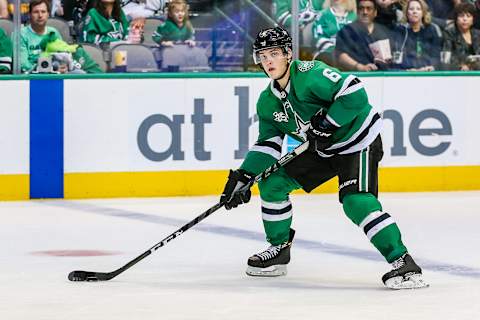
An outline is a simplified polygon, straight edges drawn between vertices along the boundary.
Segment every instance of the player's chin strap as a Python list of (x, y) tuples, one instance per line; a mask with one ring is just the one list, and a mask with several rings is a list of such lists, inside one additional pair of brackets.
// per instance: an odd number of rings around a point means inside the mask
[[(281, 78), (284, 78), (288, 71), (290, 67), (291, 63), (291, 61), (289, 61), (288, 60), (287, 65), (283, 74), (275, 79), (272, 79), (276, 81), (283, 79)], [(264, 71), (265, 73), (265, 70)]]

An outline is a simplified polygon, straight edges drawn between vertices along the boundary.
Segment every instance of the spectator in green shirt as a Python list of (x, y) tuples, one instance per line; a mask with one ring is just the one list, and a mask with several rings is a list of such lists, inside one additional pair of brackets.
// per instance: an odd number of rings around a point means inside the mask
[(50, 4), (49, 0), (32, 0), (29, 8), (30, 24), (22, 28), (20, 32), (20, 56), (21, 72), (29, 72), (33, 70), (42, 51), (40, 44), (43, 39), (51, 33), (54, 33), (57, 37), (62, 38), (58, 31), (54, 28), (46, 25), (49, 17), (50, 8)]
[(155, 42), (163, 46), (173, 46), (174, 42), (183, 42), (192, 47), (195, 46), (194, 35), (194, 29), (188, 17), (188, 8), (187, 3), (183, 0), (173, 0), (168, 3), (168, 13), (167, 20), (157, 28), (152, 37)]
[[(319, 15), (323, 8), (324, 0), (299, 0), (299, 26), (302, 30), (307, 24), (309, 24)], [(291, 12), (292, 8), (291, 0), (274, 0), (273, 5), (275, 18), (279, 24), (287, 29), (291, 29), (291, 24), (292, 16)]]
[(83, 41), (96, 44), (113, 42), (127, 40), (129, 24), (125, 15), (120, 5), (120, 0), (98, 0), (95, 4), (94, 8), (90, 9), (85, 19), (85, 23), (83, 29)]
[(12, 44), (10, 40), (2, 29), (0, 27), (0, 74), (7, 73), (11, 73), (12, 59)]
[[(63, 40), (60, 34), (55, 28), (46, 25), (49, 17), (50, 7), (50, 0), (32, 0), (29, 7), (30, 25), (23, 27), (20, 32), (20, 63), (22, 72), (30, 72), (35, 71), (38, 59), (45, 50), (46, 45), (50, 42), (57, 40)], [(70, 52), (72, 57), (72, 63), (75, 63), (76, 69), (89, 73), (93, 73), (102, 72), (97, 63), (88, 55), (82, 47), (77, 47)], [(64, 73), (71, 72), (71, 70), (61, 64), (57, 72)]]

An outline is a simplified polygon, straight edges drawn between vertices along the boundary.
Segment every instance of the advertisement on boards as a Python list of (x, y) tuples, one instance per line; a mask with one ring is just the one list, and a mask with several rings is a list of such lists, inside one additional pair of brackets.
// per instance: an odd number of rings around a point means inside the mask
[[(218, 170), (238, 166), (255, 139), (258, 131), (258, 122), (255, 112), (257, 97), (268, 84), (268, 80), (260, 78), (228, 78), (224, 79), (133, 79), (85, 80), (65, 81), (65, 172), (92, 172), (186, 170)], [(403, 77), (379, 78), (363, 78), (372, 105), (382, 113), (384, 120), (383, 137), (385, 153), (382, 165), (387, 167), (418, 166), (475, 165), (480, 157), (477, 148), (472, 148), (467, 138), (473, 130), (472, 114), (479, 113), (474, 107), (474, 101), (467, 92), (473, 78), (457, 78), (465, 92), (452, 95), (449, 90), (449, 78), (436, 77), (428, 78)], [(425, 92), (436, 92), (432, 96)]]

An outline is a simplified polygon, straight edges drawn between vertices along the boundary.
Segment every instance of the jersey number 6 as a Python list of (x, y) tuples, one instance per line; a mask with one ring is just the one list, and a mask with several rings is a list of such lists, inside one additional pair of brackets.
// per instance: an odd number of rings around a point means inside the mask
[(330, 80), (335, 83), (339, 81), (341, 79), (341, 75), (338, 73), (328, 68), (325, 68), (323, 71), (323, 75)]

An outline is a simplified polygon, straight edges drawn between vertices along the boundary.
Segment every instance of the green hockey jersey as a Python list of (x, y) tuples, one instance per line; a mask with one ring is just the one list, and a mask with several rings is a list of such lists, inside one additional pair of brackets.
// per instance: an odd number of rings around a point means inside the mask
[(359, 151), (370, 145), (379, 134), (381, 127), (381, 118), (368, 102), (368, 98), (362, 82), (355, 75), (343, 75), (337, 70), (319, 61), (302, 61), (294, 60), (290, 67), (290, 80), (285, 90), (277, 88), (274, 81), (261, 93), (257, 103), (257, 113), (259, 120), (259, 135), (257, 141), (247, 154), (241, 168), (257, 175), (280, 158), (284, 136), (288, 135), (299, 141), (306, 141), (306, 133), (312, 116), (322, 110), (329, 121), (337, 127), (332, 137), (332, 146), (318, 154), (323, 157), (327, 157), (337, 154), (347, 154)]
[[(322, 10), (324, 0), (299, 0), (299, 22), (301, 26), (309, 22), (310, 19), (314, 19)], [(274, 0), (274, 11), (276, 20), (278, 23), (286, 28), (290, 28), (291, 24), (291, 7), (291, 0)]]
[(103, 16), (94, 8), (89, 10), (84, 22), (83, 33), (83, 41), (96, 44), (112, 42), (127, 39), (129, 23), (122, 9), (120, 13), (121, 21), (118, 21), (112, 18), (108, 19)]
[(2, 29), (0, 27), (0, 74), (3, 73), (11, 73), (12, 67), (12, 43), (11, 41)]
[(356, 20), (356, 13), (352, 11), (348, 11), (342, 16), (336, 15), (332, 8), (327, 8), (321, 12), (319, 18), (317, 18), (313, 24), (312, 29), (315, 47), (317, 48), (319, 52), (333, 52), (335, 47), (336, 39), (336, 35), (340, 29), (341, 29), (347, 24), (351, 23)]
[(163, 41), (179, 41), (194, 40), (194, 29), (189, 25), (185, 24), (181, 27), (178, 27), (178, 25), (170, 19), (167, 19), (163, 24), (159, 25), (154, 33), (153, 32), (152, 38), (155, 42), (160, 44)]

